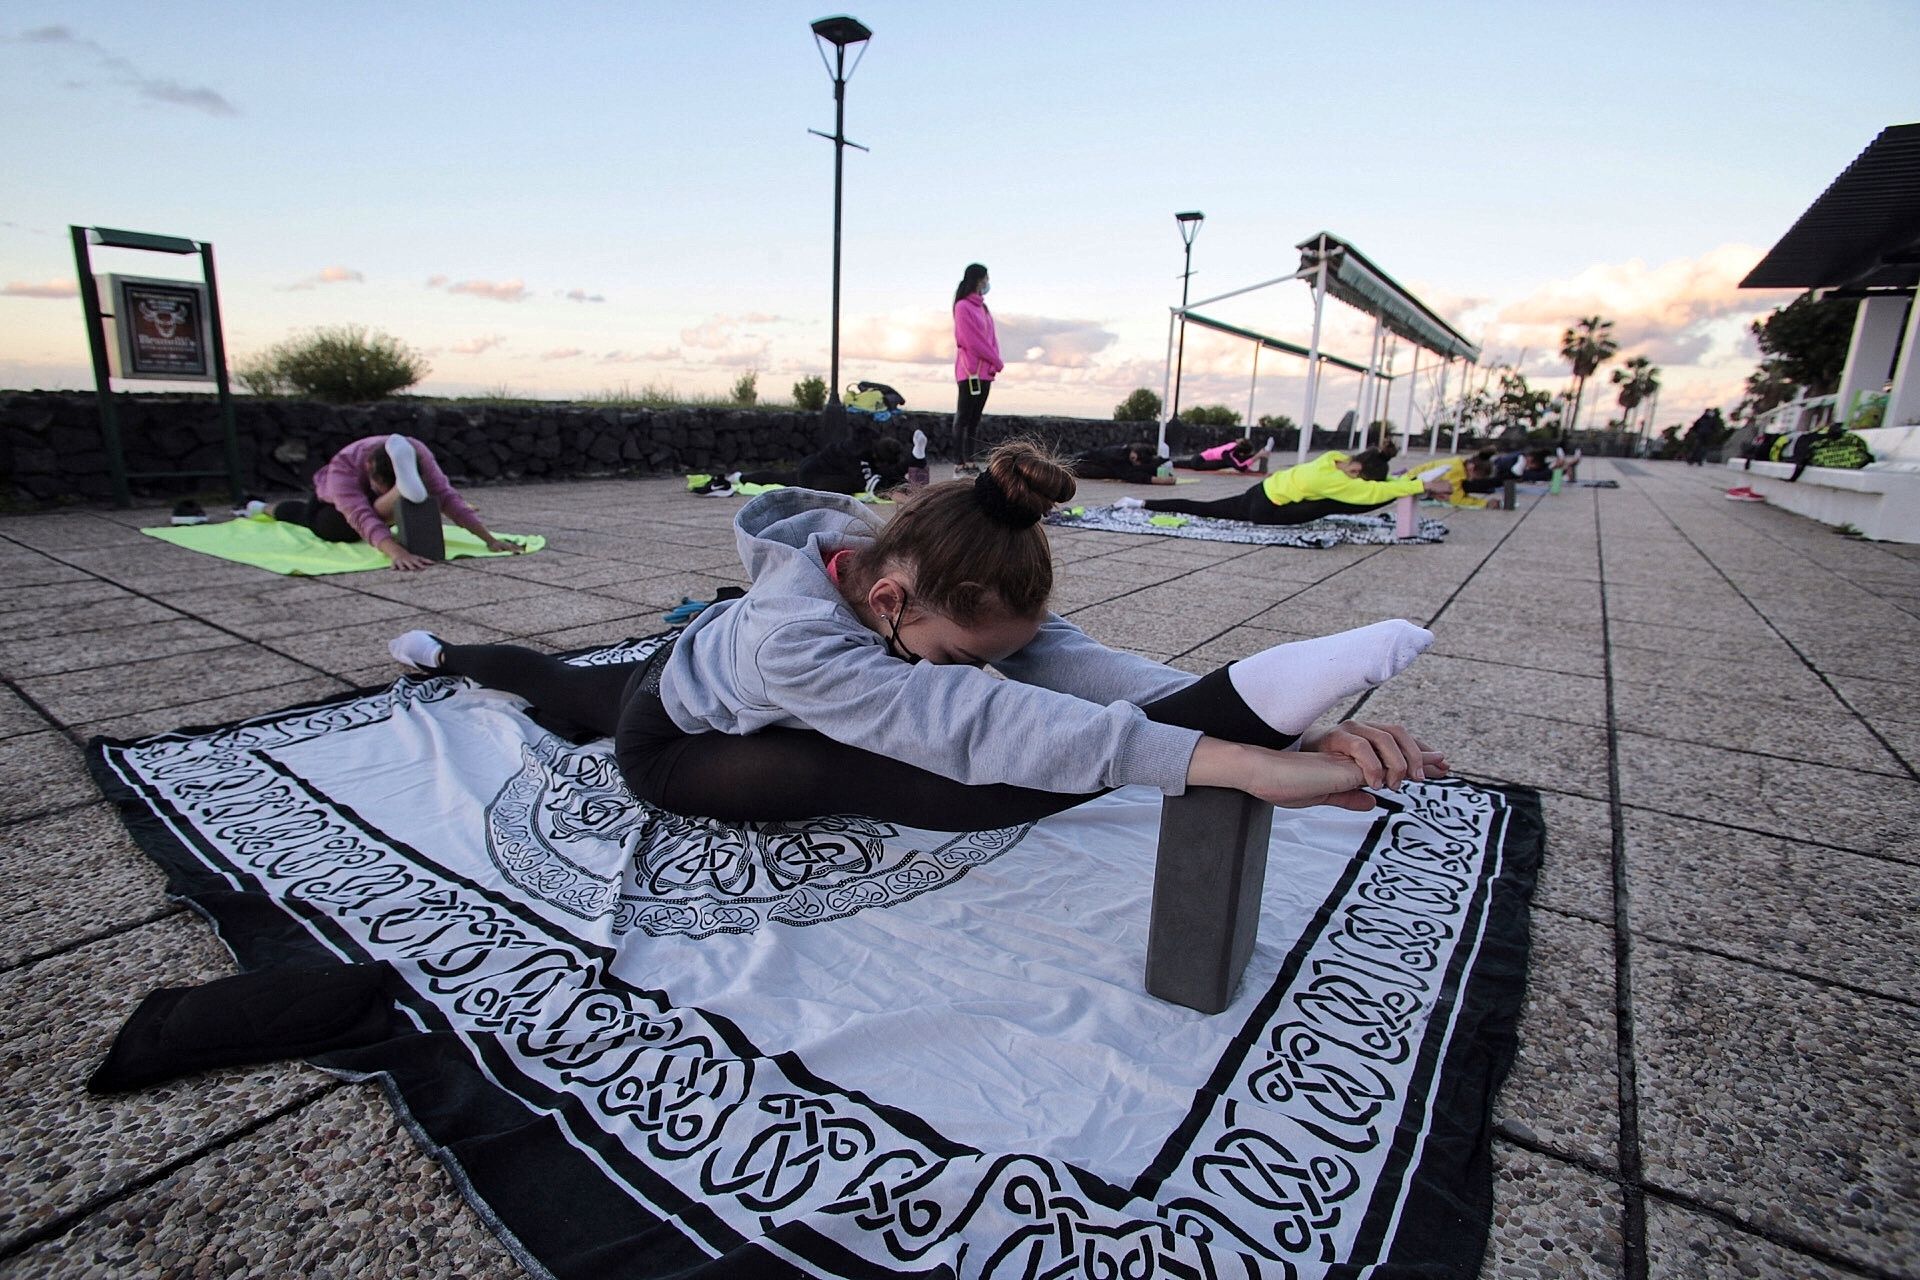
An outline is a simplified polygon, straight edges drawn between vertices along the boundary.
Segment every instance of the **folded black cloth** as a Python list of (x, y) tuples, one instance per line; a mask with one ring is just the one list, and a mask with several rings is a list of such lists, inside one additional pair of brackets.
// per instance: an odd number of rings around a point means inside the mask
[(372, 1043), (390, 1035), (394, 1007), (390, 985), (396, 978), (389, 964), (273, 968), (240, 974), (196, 987), (158, 989), (144, 999), (119, 1032), (103, 1063), (88, 1081), (89, 1092), (110, 1093), (141, 1088), (203, 1070), (299, 1058)]

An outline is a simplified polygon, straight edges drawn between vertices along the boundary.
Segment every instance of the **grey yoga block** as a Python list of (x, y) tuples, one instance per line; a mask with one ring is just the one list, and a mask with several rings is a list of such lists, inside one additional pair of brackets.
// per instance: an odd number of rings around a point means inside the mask
[(1250, 955), (1257, 933), (1273, 812), (1272, 806), (1235, 789), (1194, 788), (1163, 802), (1150, 917), (1144, 985), (1150, 995), (1210, 1014), (1220, 1012), (1231, 1002)]
[(443, 530), (438, 505), (430, 499), (416, 503), (402, 498), (398, 504), (399, 524), (399, 541), (409, 552), (435, 561), (444, 560), (446, 556)]
[(1503, 486), (1503, 507), (1510, 512), (1517, 508), (1517, 485), (1513, 479), (1507, 478)]

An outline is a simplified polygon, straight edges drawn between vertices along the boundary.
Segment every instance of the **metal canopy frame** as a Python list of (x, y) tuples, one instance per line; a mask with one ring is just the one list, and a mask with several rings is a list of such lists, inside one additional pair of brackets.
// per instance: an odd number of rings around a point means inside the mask
[[(1311, 441), (1322, 365), (1332, 363), (1362, 373), (1361, 402), (1370, 425), (1379, 384), (1386, 384), (1389, 395), (1394, 377), (1381, 369), (1387, 334), (1412, 342), (1416, 350), (1409, 385), (1409, 409), (1418, 384), (1419, 352), (1426, 349), (1443, 358), (1440, 402), (1444, 404), (1447, 376), (1455, 358), (1477, 364), (1481, 350), (1352, 246), (1324, 231), (1299, 243), (1301, 265), (1298, 271), (1170, 309), (1167, 378), (1171, 378), (1175, 332), (1183, 320), (1254, 341), (1254, 378), (1257, 383), (1259, 352), (1266, 347), (1305, 357), (1309, 364), (1306, 409), (1299, 435), (1298, 460), (1304, 461)], [(1311, 341), (1305, 348), (1197, 315), (1195, 308), (1299, 279), (1310, 279), (1314, 294), (1314, 316)], [(1367, 363), (1363, 365), (1322, 355), (1320, 345), (1324, 301), (1328, 295), (1376, 319)], [(1165, 458), (1168, 415), (1159, 424), (1159, 451)], [(1248, 419), (1252, 414), (1253, 396), (1250, 389)]]
[(1920, 282), (1920, 123), (1884, 128), (1797, 221), (1758, 265), (1741, 281), (1740, 288), (1905, 290)]
[[(104, 228), (70, 226), (81, 300), (86, 321), (100, 413), (102, 441), (107, 456), (114, 503), (123, 508), (131, 505), (130, 479), (207, 479), (225, 475), (233, 502), (238, 503), (245, 497), (238, 452), (236, 421), (230, 393), (212, 244), (186, 238)], [(212, 359), (223, 431), (225, 471), (127, 472), (113, 397), (101, 303), (88, 245), (200, 257), (206, 290)]]

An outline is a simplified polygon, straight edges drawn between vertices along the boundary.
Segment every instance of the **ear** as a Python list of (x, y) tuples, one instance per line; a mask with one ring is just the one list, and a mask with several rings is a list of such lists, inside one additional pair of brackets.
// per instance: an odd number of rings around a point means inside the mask
[(883, 575), (875, 580), (869, 588), (867, 595), (867, 605), (877, 616), (890, 619), (895, 617), (907, 600), (907, 590), (900, 580), (890, 575)]

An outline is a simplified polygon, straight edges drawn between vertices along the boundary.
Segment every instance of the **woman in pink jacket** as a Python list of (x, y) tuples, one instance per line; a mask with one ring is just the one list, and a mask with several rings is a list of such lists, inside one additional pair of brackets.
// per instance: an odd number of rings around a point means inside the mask
[(975, 462), (975, 434), (994, 378), (1004, 365), (999, 352), (994, 322), (983, 298), (989, 289), (988, 268), (976, 262), (966, 267), (956, 293), (953, 311), (956, 349), (955, 375), (958, 386), (958, 405), (955, 422), (956, 475), (979, 475), (979, 469)]

